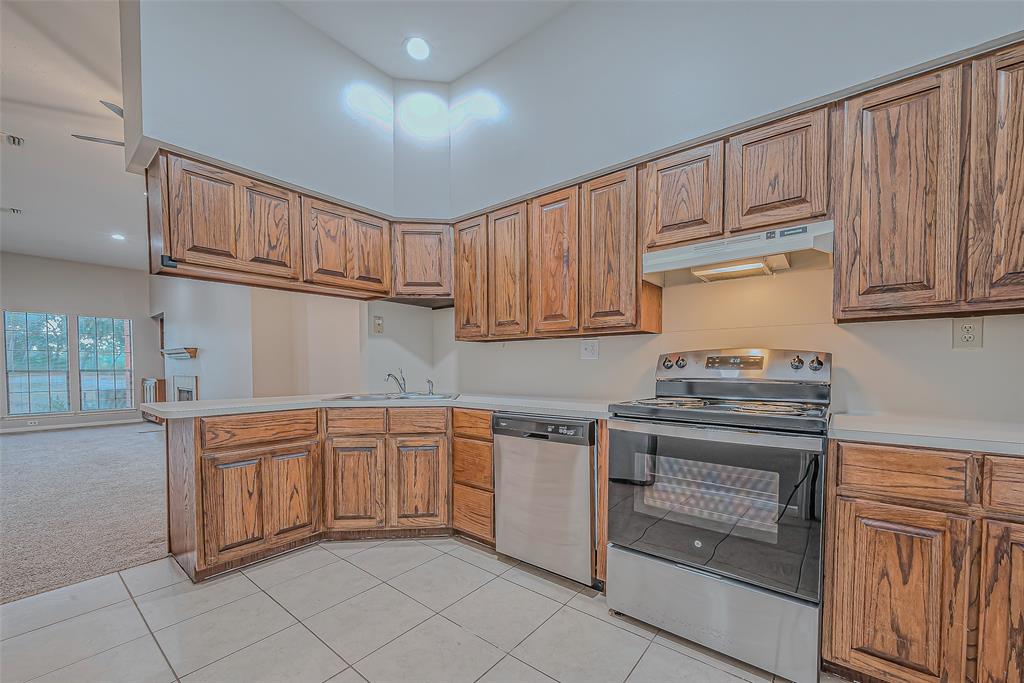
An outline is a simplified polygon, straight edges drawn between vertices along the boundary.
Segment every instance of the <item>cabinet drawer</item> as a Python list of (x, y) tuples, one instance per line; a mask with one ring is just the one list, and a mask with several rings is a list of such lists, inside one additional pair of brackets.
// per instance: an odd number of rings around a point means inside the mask
[(199, 418), (202, 437), (202, 446), (203, 450), (224, 448), (316, 437), (318, 432), (317, 409), (286, 411)]
[(493, 460), (492, 447), (490, 443), (455, 437), (453, 441), (453, 482), (493, 491)]
[(388, 433), (405, 434), (443, 432), (447, 431), (447, 408), (389, 408), (388, 413)]
[(453, 484), (453, 526), (456, 530), (465, 532), (486, 540), (493, 541), (493, 508), (494, 494), (458, 484)]
[(987, 456), (985, 460), (985, 482), (983, 488), (983, 504), (988, 509), (1016, 515), (1024, 515), (1024, 459), (1018, 458)]
[(968, 453), (855, 443), (840, 443), (838, 447), (839, 460), (838, 483), (841, 489), (857, 493), (954, 504), (966, 504), (974, 501), (972, 482), (976, 479), (974, 460)]
[(453, 433), (457, 436), (492, 441), (491, 425), (491, 411), (470, 409), (462, 409), (456, 408), (452, 410), (453, 418)]
[(378, 407), (362, 407), (360, 408), (332, 408), (327, 410), (327, 430), (329, 434), (352, 434), (357, 435), (386, 433), (386, 408)]

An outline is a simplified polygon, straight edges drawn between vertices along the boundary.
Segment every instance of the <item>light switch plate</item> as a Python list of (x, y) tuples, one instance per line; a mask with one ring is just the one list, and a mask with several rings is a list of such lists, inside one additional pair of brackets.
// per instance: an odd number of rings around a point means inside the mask
[(580, 343), (580, 360), (599, 360), (599, 343), (597, 339), (582, 339)]
[(372, 335), (376, 336), (380, 336), (384, 334), (384, 321), (383, 316), (379, 315), (374, 315), (372, 321)]
[(955, 318), (952, 320), (953, 332), (952, 344), (953, 348), (983, 348), (983, 327), (984, 319), (979, 317), (973, 318)]

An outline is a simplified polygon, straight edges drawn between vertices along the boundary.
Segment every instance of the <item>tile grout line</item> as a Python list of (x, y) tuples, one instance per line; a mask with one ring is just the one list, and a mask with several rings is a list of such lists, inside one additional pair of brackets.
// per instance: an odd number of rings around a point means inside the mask
[[(230, 605), (260, 592), (260, 588), (247, 577), (240, 573), (238, 574), (254, 585), (257, 590), (219, 605), (215, 606), (174, 622), (165, 625), (153, 630), (146, 617), (136, 602), (136, 606), (148, 628), (155, 634), (155, 633), (191, 620), (225, 606)], [(190, 585), (202, 585), (194, 583)]]
[(172, 665), (159, 642), (156, 638), (154, 632), (143, 614), (122, 575), (118, 572), (118, 576), (130, 596), (132, 603), (149, 634), (168, 667), (174, 676), (176, 681), (180, 683), (180, 678), (176, 670)]
[(652, 638), (647, 644), (644, 650), (639, 657), (630, 670), (624, 678), (622, 683), (625, 683), (633, 673), (654, 642)]
[[(119, 644), (104, 649), (88, 656), (39, 675), (25, 681), (25, 683), (31, 683), (45, 677), (80, 663), (84, 661), (108, 652), (119, 647), (144, 639), (149, 635), (151, 638), (151, 633), (141, 635)], [(171, 668), (172, 674), (174, 673), (173, 668)], [(177, 682), (177, 677), (174, 678)]]
[[(34, 628), (21, 633), (0, 639), (0, 642), (6, 642), (37, 631), (59, 624), (66, 622), (79, 617), (99, 611), (131, 599), (131, 595), (129, 591), (128, 597), (124, 597), (102, 606), (68, 617), (40, 626)], [(36, 595), (43, 595), (43, 592)], [(31, 598), (36, 596), (27, 596)]]

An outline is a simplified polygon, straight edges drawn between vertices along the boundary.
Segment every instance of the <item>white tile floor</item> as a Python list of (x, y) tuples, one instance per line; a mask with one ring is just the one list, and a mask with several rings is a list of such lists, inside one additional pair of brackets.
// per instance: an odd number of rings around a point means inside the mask
[(610, 615), (602, 594), (498, 555), (483, 547), (450, 538), (375, 542), (325, 542), (194, 586), (170, 558), (0, 606), (0, 678), (6, 683), (38, 682), (101, 683), (257, 683), (363, 683), (515, 683), (550, 682), (711, 683), (772, 682), (772, 676), (633, 620)]

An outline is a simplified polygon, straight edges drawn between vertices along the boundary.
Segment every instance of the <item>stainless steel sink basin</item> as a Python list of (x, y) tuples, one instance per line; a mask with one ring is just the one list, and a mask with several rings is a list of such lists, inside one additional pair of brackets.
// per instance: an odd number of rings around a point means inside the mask
[(374, 401), (397, 400), (449, 400), (457, 398), (460, 394), (433, 394), (426, 392), (396, 392), (394, 393), (344, 394), (321, 399), (325, 401)]

